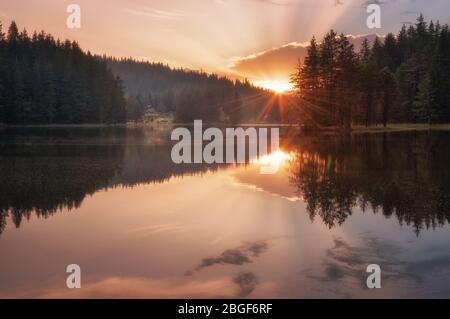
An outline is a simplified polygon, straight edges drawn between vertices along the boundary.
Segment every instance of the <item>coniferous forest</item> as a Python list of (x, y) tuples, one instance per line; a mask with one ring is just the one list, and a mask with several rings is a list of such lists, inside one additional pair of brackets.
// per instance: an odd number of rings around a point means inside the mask
[(68, 123), (72, 124), (85, 123), (120, 123), (126, 120), (124, 95), (121, 81), (107, 68), (106, 62), (102, 61), (88, 53), (84, 53), (76, 42), (55, 40), (51, 35), (41, 32), (29, 36), (26, 30), (19, 32), (16, 23), (12, 22), (5, 35), (0, 29), (0, 123), (24, 125), (39, 124)]
[[(26, 30), (20, 31), (14, 21), (4, 33), (0, 25), (0, 123), (21, 125), (40, 124), (74, 124), (89, 123), (110, 124), (141, 120), (149, 108), (161, 113), (173, 114), (176, 122), (192, 122), (195, 118), (209, 122), (235, 123), (261, 121), (276, 122), (280, 120), (277, 99), (269, 92), (253, 86), (247, 81), (232, 80), (217, 75), (183, 69), (173, 69), (163, 64), (93, 55), (82, 50), (76, 42), (58, 40), (43, 31), (29, 36)], [(331, 30), (320, 43), (314, 37), (311, 41), (307, 56), (293, 76), (295, 107), (288, 111), (288, 122), (309, 123), (317, 127), (334, 126), (349, 129), (353, 125), (374, 125), (392, 123), (450, 123), (450, 31), (448, 26), (426, 21), (421, 14), (415, 25), (403, 26), (398, 35), (390, 34), (371, 43), (365, 38), (360, 52), (356, 52), (347, 37)], [(263, 115), (264, 106), (271, 104), (270, 111)]]
[[(157, 112), (174, 114), (176, 122), (192, 123), (194, 119), (201, 119), (207, 122), (224, 122), (233, 123), (250, 122), (256, 120), (264, 107), (272, 99), (272, 93), (254, 86), (247, 80), (231, 80), (224, 76), (186, 69), (174, 69), (160, 63), (154, 63), (138, 61), (129, 58), (125, 59), (118, 59), (110, 57), (103, 57), (113, 72), (123, 80), (126, 87), (127, 111), (129, 120), (139, 120), (150, 105)], [(269, 112), (264, 120), (271, 121), (277, 121), (277, 112)]]
[(389, 122), (406, 123), (426, 123), (430, 124), (450, 122), (450, 26), (432, 22), (427, 23), (421, 14), (415, 25), (403, 26), (398, 35), (388, 34), (382, 41), (379, 37), (371, 44), (365, 39), (360, 52), (356, 52), (346, 37), (331, 30), (320, 43), (312, 38), (305, 61), (298, 66), (298, 70), (291, 78), (296, 89), (295, 94), (297, 101), (297, 118), (305, 120), (316, 127), (327, 126), (336, 126), (348, 129), (353, 125), (385, 125)]
[[(271, 93), (253, 86), (247, 81), (233, 81), (228, 78), (202, 72), (171, 68), (163, 64), (142, 62), (131, 59), (115, 59), (84, 52), (76, 42), (58, 40), (43, 31), (29, 36), (26, 30), (20, 31), (13, 21), (5, 34), (0, 26), (0, 123), (15, 125), (56, 124), (80, 124), (84, 123), (105, 124), (124, 123), (128, 120), (140, 121), (149, 108), (158, 112), (173, 114), (177, 122), (192, 122), (195, 118), (210, 122), (221, 122), (238, 123), (242, 121), (251, 121), (259, 115), (262, 108), (271, 99)], [(272, 121), (277, 115), (267, 114)]]

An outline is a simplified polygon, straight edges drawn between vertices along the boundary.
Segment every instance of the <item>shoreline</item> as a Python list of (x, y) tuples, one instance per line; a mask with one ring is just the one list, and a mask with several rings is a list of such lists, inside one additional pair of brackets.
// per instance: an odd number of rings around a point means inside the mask
[(450, 131), (450, 123), (444, 124), (434, 124), (430, 125), (426, 124), (417, 124), (405, 123), (403, 124), (389, 124), (385, 127), (381, 125), (365, 127), (366, 126), (358, 126), (352, 127), (351, 133), (387, 133), (391, 132), (414, 131)]
[[(16, 128), (20, 129), (33, 128), (45, 128), (49, 129), (54, 128), (72, 128), (76, 129), (80, 128), (131, 128), (181, 126), (193, 126), (193, 123), (176, 123), (172, 122), (168, 123), (131, 123), (111, 124), (46, 124), (24, 125), (7, 125), (0, 122), (0, 129)], [(376, 125), (367, 127), (359, 125), (351, 128), (351, 133), (381, 133), (388, 132), (411, 131), (422, 131), (431, 130), (450, 131), (450, 123), (442, 124), (434, 124), (430, 125), (426, 124), (420, 124), (402, 123), (400, 124), (389, 124), (385, 127), (381, 125)], [(259, 127), (272, 127), (279, 126), (280, 128), (299, 127), (295, 124), (269, 123), (244, 123), (237, 125), (230, 125), (219, 123), (204, 123), (204, 125), (211, 126), (226, 127), (224, 126), (235, 127), (252, 127), (250, 126)], [(336, 127), (323, 127), (325, 128), (310, 131), (313, 133), (339, 133), (340, 129)]]

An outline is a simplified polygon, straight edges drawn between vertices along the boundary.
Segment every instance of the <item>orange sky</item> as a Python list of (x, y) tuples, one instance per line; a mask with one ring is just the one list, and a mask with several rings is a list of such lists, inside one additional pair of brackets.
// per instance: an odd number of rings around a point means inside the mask
[[(116, 56), (126, 56), (153, 61), (165, 62), (172, 66), (180, 66), (248, 78), (254, 82), (269, 80), (287, 81), (295, 66), (296, 56), (302, 49), (302, 44), (315, 35), (320, 38), (330, 27), (346, 34), (361, 34), (374, 33), (366, 25), (365, 0), (159, 0), (0, 0), (0, 18), (5, 26), (14, 18), (21, 28), (25, 27), (29, 30), (44, 29), (57, 37), (77, 40), (84, 49)], [(427, 18), (448, 22), (450, 15), (450, 1), (446, 0), (385, 0), (383, 6), (383, 28), (375, 31), (380, 34), (398, 30), (403, 22), (414, 21), (418, 12), (423, 12)], [(81, 5), (81, 29), (67, 29), (66, 24), (66, 6), (72, 3)]]

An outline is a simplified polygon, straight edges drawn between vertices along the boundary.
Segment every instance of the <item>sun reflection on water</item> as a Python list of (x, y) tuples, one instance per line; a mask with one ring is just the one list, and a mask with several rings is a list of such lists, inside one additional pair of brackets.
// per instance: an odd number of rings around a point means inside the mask
[(282, 167), (287, 163), (294, 159), (295, 155), (291, 152), (286, 152), (280, 149), (276, 151), (266, 155), (264, 155), (252, 161), (252, 163), (257, 164), (263, 166), (268, 166), (276, 168), (280, 168)]

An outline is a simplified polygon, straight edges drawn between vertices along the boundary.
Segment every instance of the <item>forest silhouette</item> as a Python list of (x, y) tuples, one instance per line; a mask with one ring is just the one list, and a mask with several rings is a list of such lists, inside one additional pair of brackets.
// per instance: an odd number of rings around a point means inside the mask
[[(115, 124), (142, 120), (147, 111), (152, 110), (161, 113), (172, 114), (177, 122), (187, 123), (197, 119), (212, 123), (218, 122), (237, 123), (255, 120), (272, 99), (272, 93), (254, 86), (247, 80), (231, 80), (223, 76), (185, 69), (173, 69), (163, 64), (138, 61), (129, 58), (123, 59), (94, 55), (81, 49), (77, 42), (67, 40), (61, 41), (43, 31), (30, 36), (25, 29), (20, 32), (14, 20), (5, 35), (0, 21), (0, 123), (18, 125), (51, 124)], [(276, 112), (267, 112), (263, 120), (274, 121), (278, 120)]]
[(311, 41), (304, 62), (300, 61), (297, 71), (291, 78), (295, 88), (294, 101), (295, 117), (317, 127), (330, 126), (337, 126), (348, 131), (352, 125), (363, 125), (367, 126), (381, 124), (386, 126), (388, 122), (401, 123), (425, 123), (429, 124), (450, 123), (450, 26), (432, 22), (427, 23), (421, 14), (415, 25), (403, 26), (397, 36), (389, 32), (383, 39), (377, 37), (371, 45), (367, 39), (363, 40), (361, 52), (356, 52), (346, 36), (331, 30), (320, 43), (314, 37)]

